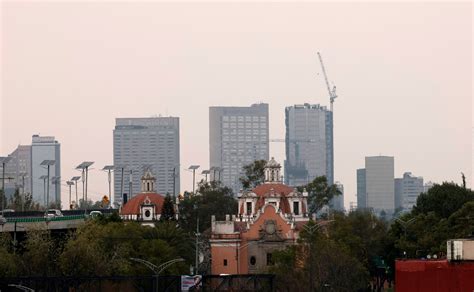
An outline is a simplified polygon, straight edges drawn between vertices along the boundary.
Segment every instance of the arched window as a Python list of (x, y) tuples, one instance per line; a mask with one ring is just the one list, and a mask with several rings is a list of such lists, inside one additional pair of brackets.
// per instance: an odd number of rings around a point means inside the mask
[(150, 184), (151, 183), (147, 182), (147, 191), (150, 191)]

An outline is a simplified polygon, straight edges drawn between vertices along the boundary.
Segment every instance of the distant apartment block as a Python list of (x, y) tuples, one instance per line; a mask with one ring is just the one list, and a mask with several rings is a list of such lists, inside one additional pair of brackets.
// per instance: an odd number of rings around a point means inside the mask
[(11, 158), (5, 166), (5, 177), (8, 179), (5, 179), (5, 193), (7, 197), (11, 197), (17, 188), (21, 193), (31, 193), (31, 146), (27, 145), (19, 145), (12, 153), (8, 155)]
[(343, 211), (345, 210), (344, 205), (344, 188), (343, 184), (339, 182), (335, 182), (335, 184), (341, 193), (340, 195), (335, 197), (331, 200), (330, 207), (335, 210), (339, 211)]
[[(180, 191), (180, 152), (179, 129), (179, 117), (154, 117), (150, 118), (117, 118), (115, 128), (113, 131), (113, 145), (115, 172), (114, 173), (114, 202), (121, 204), (123, 193), (127, 193), (129, 198), (140, 192), (141, 178), (147, 168), (156, 177), (156, 189), (159, 194), (178, 194)], [(124, 172), (122, 185), (122, 167)]]
[(413, 176), (411, 172), (405, 172), (402, 178), (395, 178), (395, 204), (396, 209), (400, 209), (404, 211), (410, 211), (416, 203), (418, 197), (424, 190), (423, 178)]
[(290, 106), (285, 109), (286, 135), (285, 139), (286, 145), (285, 176), (285, 183), (292, 186), (298, 186), (306, 184), (318, 176), (326, 176), (330, 185), (334, 183), (333, 117), (333, 113), (324, 106), (307, 104)]
[[(57, 142), (53, 136), (46, 136), (32, 135), (31, 156), (31, 190), (33, 197), (33, 201), (42, 205), (44, 205), (49, 196), (49, 201), (47, 205), (52, 203), (61, 204), (61, 187), (60, 182), (61, 172), (60, 149), (60, 143)], [(44, 160), (54, 160), (54, 164), (50, 166), (49, 182), (48, 180), (39, 178), (47, 175), (47, 166), (41, 165)], [(49, 183), (49, 194), (47, 194), (48, 188)]]
[(357, 177), (357, 208), (359, 209), (363, 209), (367, 208), (367, 203), (366, 182), (366, 169), (364, 168), (362, 169), (357, 169), (357, 173), (356, 171)]
[[(253, 161), (263, 159), (268, 161), (269, 157), (269, 111), (268, 104), (254, 104), (249, 107), (225, 107), (217, 106), (209, 108), (209, 124), (210, 134), (209, 138), (210, 146), (210, 167), (221, 169), (217, 178), (221, 180), (223, 184), (233, 189), (236, 195), (242, 187), (239, 179), (243, 174), (242, 167), (253, 162)], [(212, 171), (210, 179), (214, 179)]]
[[(365, 158), (365, 186), (361, 185), (364, 180), (364, 171), (360, 170), (357, 171), (358, 179), (358, 199), (361, 198), (361, 203), (364, 203), (364, 196), (363, 192), (365, 188), (365, 208), (371, 208), (378, 216), (383, 212), (389, 216), (392, 215), (395, 209), (395, 197), (394, 174), (394, 158), (387, 156), (374, 156)], [(362, 204), (359, 208), (364, 208)]]

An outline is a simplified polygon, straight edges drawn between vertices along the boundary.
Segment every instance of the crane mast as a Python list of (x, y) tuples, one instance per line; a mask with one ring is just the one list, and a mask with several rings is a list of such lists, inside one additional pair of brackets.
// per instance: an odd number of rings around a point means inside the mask
[(336, 86), (333, 86), (333, 89), (331, 90), (327, 76), (324, 64), (320, 53), (319, 52), (317, 53), (319, 58), (322, 70), (325, 80), (326, 84), (330, 99), (330, 109), (332, 113), (333, 111), (333, 104), (336, 97), (337, 99), (336, 90)]

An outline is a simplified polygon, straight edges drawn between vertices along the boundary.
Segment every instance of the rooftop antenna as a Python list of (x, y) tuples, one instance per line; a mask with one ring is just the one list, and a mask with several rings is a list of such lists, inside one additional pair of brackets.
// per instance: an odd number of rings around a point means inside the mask
[(319, 58), (322, 70), (325, 80), (326, 84), (330, 99), (330, 111), (333, 112), (333, 105), (335, 98), (337, 98), (336, 90), (336, 86), (334, 84), (332, 89), (333, 90), (331, 90), (327, 76), (323, 61), (320, 53), (319, 52), (317, 53)]

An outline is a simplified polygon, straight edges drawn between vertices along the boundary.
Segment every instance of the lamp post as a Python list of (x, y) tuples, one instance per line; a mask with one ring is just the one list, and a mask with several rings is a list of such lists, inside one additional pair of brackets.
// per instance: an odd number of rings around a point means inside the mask
[(69, 187), (69, 206), (71, 211), (72, 209), (71, 194), (71, 189), (72, 185), (74, 185), (76, 184), (72, 181), (66, 181), (66, 182)]
[(207, 184), (208, 178), (209, 173), (210, 175), (210, 170), (204, 170), (200, 173), (203, 175), (205, 175), (205, 181)]
[(112, 206), (111, 188), (111, 173), (114, 169), (114, 166), (112, 165), (105, 165), (102, 170), (107, 172), (108, 174), (108, 180), (109, 194), (110, 206)]
[(49, 181), (50, 175), (50, 167), (55, 164), (55, 160), (45, 160), (39, 164), (42, 166), (46, 166), (47, 168), (47, 182), (48, 180), (46, 195), (46, 209), (50, 208), (49, 207), (49, 193), (50, 185)]
[(51, 178), (52, 184), (56, 185), (55, 186), (55, 202), (57, 206), (58, 209), (61, 209), (60, 194), (60, 192), (58, 190), (58, 185), (60, 185), (60, 176), (55, 176)]
[(6, 203), (5, 184), (5, 166), (11, 159), (11, 157), (0, 157), (0, 161), (2, 165), (2, 205), (0, 206), (2, 209), (2, 210), (6, 208)]
[(179, 262), (183, 262), (185, 260), (181, 258), (177, 258), (166, 262), (158, 266), (148, 261), (142, 259), (136, 258), (130, 258), (130, 260), (140, 263), (144, 265), (148, 268), (153, 271), (156, 281), (156, 291), (159, 291), (159, 274), (172, 265)]
[(21, 172), (20, 175), (22, 178), (22, 211), (24, 211), (24, 207), (26, 199), (25, 188), (25, 177), (27, 177), (27, 173), (25, 172)]
[(47, 211), (46, 193), (46, 182), (48, 178), (47, 174), (39, 177), (40, 180), (43, 180), (44, 187), (43, 190), (44, 191), (43, 198), (44, 204)]
[[(83, 177), (83, 197), (85, 209), (85, 213), (87, 213), (87, 197), (88, 175), (88, 171), (89, 167), (95, 162), (85, 161), (79, 165), (75, 168), (82, 171)], [(85, 185), (84, 187), (84, 183), (85, 181)]]
[(187, 169), (192, 170), (193, 174), (193, 194), (195, 194), (195, 173), (196, 169), (197, 169), (201, 166), (199, 165), (192, 165)]
[[(312, 243), (312, 238), (314, 233), (326, 224), (328, 224), (334, 221), (335, 220), (326, 220), (328, 221), (320, 222), (316, 223), (310, 226), (307, 224), (302, 227), (311, 235), (310, 242), (310, 243)], [(310, 291), (314, 291), (314, 287), (313, 274), (314, 274), (312, 261), (313, 257), (312, 248), (312, 244), (311, 244), (310, 244), (309, 254), (309, 258), (310, 264), (309, 262), (310, 268)]]
[(404, 235), (406, 240), (407, 234), (407, 229), (408, 225), (415, 221), (416, 218), (412, 218), (406, 221), (403, 220), (398, 218), (395, 218), (395, 220), (399, 222), (403, 228), (404, 230)]
[(82, 178), (79, 176), (75, 176), (71, 178), (71, 181), (74, 182), (75, 188), (75, 193), (76, 201), (75, 199), (76, 207), (76, 209), (79, 203), (78, 200), (78, 191), (77, 187), (78, 183), (78, 180)]

